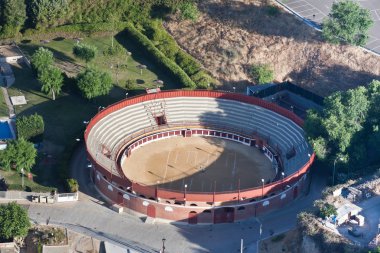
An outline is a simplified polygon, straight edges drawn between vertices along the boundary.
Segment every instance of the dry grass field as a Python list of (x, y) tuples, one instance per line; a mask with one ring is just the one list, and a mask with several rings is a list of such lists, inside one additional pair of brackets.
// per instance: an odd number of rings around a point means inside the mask
[(261, 179), (263, 178), (267, 181), (275, 178), (275, 172), (269, 159), (256, 148), (247, 146), (242, 144), (227, 140), (207, 137), (172, 137), (172, 138), (161, 140), (147, 144), (135, 150), (129, 158), (124, 161), (123, 169), (126, 176), (136, 182), (147, 185), (158, 185), (163, 188), (178, 190), (183, 190), (185, 185), (187, 185), (187, 190), (193, 192), (210, 192), (214, 191), (214, 186), (216, 191), (226, 191), (238, 189), (240, 179), (240, 189), (249, 188), (261, 185)]
[(199, 8), (202, 14), (196, 22), (183, 21), (174, 17), (165, 23), (166, 28), (183, 48), (200, 61), (207, 70), (223, 85), (222, 89), (231, 89), (233, 85), (238, 90), (242, 90), (251, 83), (250, 70), (252, 64), (269, 64), (274, 71), (276, 81), (292, 80), (297, 84), (303, 87), (323, 96), (328, 95), (337, 90), (344, 90), (366, 84), (373, 79), (380, 79), (380, 58), (364, 51), (357, 47), (346, 45), (333, 45), (323, 41), (321, 34), (281, 9), (278, 13), (270, 14), (270, 8), (262, 3), (273, 1), (251, 0), (209, 0), (199, 2)]

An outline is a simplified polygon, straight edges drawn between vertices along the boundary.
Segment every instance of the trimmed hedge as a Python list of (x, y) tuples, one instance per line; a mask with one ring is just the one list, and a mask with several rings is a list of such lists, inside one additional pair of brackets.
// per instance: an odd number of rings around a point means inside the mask
[(166, 57), (161, 51), (157, 49), (151, 41), (143, 34), (134, 27), (130, 22), (126, 27), (126, 30), (133, 40), (150, 54), (152, 58), (157, 64), (162, 65), (181, 82), (182, 85), (187, 88), (195, 89), (197, 86), (184, 71), (184, 70), (179, 67), (174, 61)]
[(24, 33), (23, 34), (24, 37), (33, 37), (37, 34), (44, 33), (42, 34), (51, 33), (80, 33), (93, 34), (99, 32), (105, 32), (120, 31), (124, 29), (127, 24), (127, 22), (115, 22), (117, 23), (113, 24), (110, 22), (102, 22), (98, 23), (93, 23), (89, 24), (85, 23), (81, 24), (77, 24), (65, 25), (43, 29), (26, 29)]

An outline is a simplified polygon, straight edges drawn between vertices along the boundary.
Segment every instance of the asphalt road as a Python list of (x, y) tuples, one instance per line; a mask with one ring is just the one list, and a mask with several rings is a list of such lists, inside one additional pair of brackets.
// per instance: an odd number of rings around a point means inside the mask
[(59, 224), (77, 231), (93, 235), (116, 242), (120, 242), (125, 245), (136, 245), (142, 249), (157, 250), (161, 248), (162, 238), (166, 238), (166, 252), (181, 252), (185, 253), (202, 252), (239, 252), (240, 244), (240, 238), (244, 240), (245, 252), (256, 253), (257, 242), (260, 238), (260, 222), (263, 229), (262, 238), (268, 237), (271, 233), (278, 234), (295, 227), (297, 214), (301, 211), (309, 208), (315, 199), (320, 198), (320, 194), (325, 185), (324, 177), (317, 172), (313, 177), (310, 189), (310, 193), (278, 211), (242, 222), (231, 224), (203, 225), (196, 226), (186, 225), (158, 224), (145, 224), (139, 218), (125, 214), (117, 214), (109, 209), (106, 202), (104, 202), (96, 191), (89, 178), (89, 170), (86, 166), (86, 154), (83, 145), (76, 150), (71, 163), (72, 176), (79, 181), (80, 189), (80, 201), (76, 203), (49, 206), (31, 205), (29, 209), (30, 216), (38, 222), (43, 222), (50, 217), (50, 223)]
[[(317, 26), (319, 26), (323, 20), (323, 19), (327, 17), (329, 13), (334, 0), (277, 0), (282, 3), (295, 12)], [(366, 47), (367, 48), (380, 54), (380, 0), (353, 0), (359, 3), (363, 7), (369, 10), (374, 21), (374, 24), (370, 31), (370, 37)]]

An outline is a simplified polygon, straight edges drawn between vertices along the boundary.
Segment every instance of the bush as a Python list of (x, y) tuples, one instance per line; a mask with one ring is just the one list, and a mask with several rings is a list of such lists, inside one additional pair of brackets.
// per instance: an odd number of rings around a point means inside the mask
[(132, 24), (128, 24), (126, 29), (127, 33), (131, 36), (131, 39), (135, 41), (142, 49), (146, 50), (146, 54), (147, 53), (152, 56), (153, 60), (158, 64), (163, 66), (166, 70), (172, 74), (180, 81), (183, 86), (188, 88), (192, 88), (192, 89), (196, 87), (196, 85), (184, 71), (174, 62), (165, 56), (161, 51), (157, 49), (151, 41), (143, 34), (136, 29)]
[(272, 82), (274, 78), (273, 76), (273, 72), (268, 64), (259, 64), (257, 65), (253, 65), (251, 69), (251, 74), (254, 81), (258, 84), (263, 84), (267, 83)]
[(41, 142), (42, 140), (42, 136), (44, 132), (44, 124), (43, 117), (35, 113), (35, 114), (28, 116), (22, 116), (16, 120), (16, 126), (17, 130), (18, 138), (23, 138), (27, 140), (33, 140)]
[(71, 194), (72, 193), (78, 192), (79, 188), (79, 185), (76, 179), (70, 178), (66, 180), (66, 184), (67, 192), (68, 190)]
[(102, 53), (106, 56), (120, 56), (125, 55), (127, 51), (126, 51), (124, 47), (117, 43), (115, 43), (113, 47), (111, 46), (110, 46)]
[(191, 2), (183, 2), (179, 7), (179, 9), (181, 13), (181, 18), (190, 20), (195, 21), (198, 19), (199, 15), (199, 11), (196, 4)]
[(94, 46), (82, 43), (78, 44), (73, 47), (73, 54), (77, 57), (83, 60), (87, 63), (95, 58), (97, 50)]

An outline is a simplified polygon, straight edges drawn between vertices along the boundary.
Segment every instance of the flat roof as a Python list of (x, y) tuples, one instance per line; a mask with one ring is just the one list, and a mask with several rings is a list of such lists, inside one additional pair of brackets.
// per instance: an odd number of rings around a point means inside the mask
[(8, 45), (3, 45), (5, 46), (0, 46), (0, 58), (3, 58), (16, 56), (20, 56), (22, 55), (18, 48), (16, 46)]

